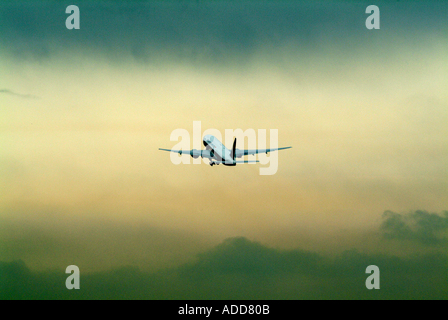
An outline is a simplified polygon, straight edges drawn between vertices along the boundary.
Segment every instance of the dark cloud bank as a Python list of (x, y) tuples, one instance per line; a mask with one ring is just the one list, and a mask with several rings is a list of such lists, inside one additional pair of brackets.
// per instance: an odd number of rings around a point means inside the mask
[[(260, 46), (276, 49), (280, 44), (293, 42), (302, 53), (309, 49), (324, 50), (327, 41), (337, 43), (347, 50), (357, 50), (361, 41), (378, 41), (377, 34), (365, 30), (365, 8), (372, 3), (365, 1), (223, 1), (104, 1), (80, 0), (76, 1), (81, 13), (81, 29), (73, 32), (66, 29), (65, 20), (68, 16), (64, 9), (73, 3), (69, 1), (47, 1), (1, 1), (0, 6), (0, 44), (18, 58), (31, 58), (42, 60), (50, 58), (56, 53), (71, 51), (78, 52), (80, 48), (93, 48), (113, 59), (119, 60), (129, 54), (141, 62), (156, 61), (168, 51), (173, 59), (201, 64), (206, 61), (221, 62), (237, 56), (239, 60), (250, 57)], [(404, 3), (395, 1), (381, 1), (375, 4), (381, 7), (381, 36), (389, 35), (393, 39), (401, 36), (403, 32), (412, 34), (423, 30), (435, 35), (445, 29), (447, 4), (442, 1)]]
[[(265, 246), (242, 237), (228, 239), (214, 248), (199, 255), (194, 263), (150, 273), (131, 267), (118, 268), (110, 271), (85, 274), (81, 273), (81, 289), (68, 291), (65, 287), (66, 275), (63, 270), (39, 273), (31, 272), (22, 261), (0, 262), (0, 299), (448, 299), (448, 257), (444, 254), (438, 253), (414, 255), (406, 258), (379, 254), (367, 254), (354, 250), (348, 250), (333, 259), (313, 252), (301, 250), (282, 250)], [(421, 211), (416, 211), (405, 215), (389, 212), (385, 212), (383, 227), (386, 237), (398, 237), (404, 234), (406, 239), (417, 239), (425, 242), (433, 236), (421, 230), (434, 229), (433, 222), (437, 223), (437, 230), (441, 229), (439, 218), (446, 219), (447, 213), (442, 216)], [(367, 290), (364, 284), (368, 276), (365, 272), (368, 265), (376, 265), (380, 268), (381, 290)], [(408, 233), (401, 220), (410, 220), (422, 227), (413, 233)]]

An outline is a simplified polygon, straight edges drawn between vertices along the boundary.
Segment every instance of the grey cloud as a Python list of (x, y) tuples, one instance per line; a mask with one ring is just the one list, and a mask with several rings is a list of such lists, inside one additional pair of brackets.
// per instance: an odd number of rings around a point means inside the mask
[(383, 221), (381, 227), (384, 237), (388, 239), (409, 240), (417, 242), (427, 246), (446, 244), (448, 240), (444, 232), (448, 230), (448, 211), (445, 211), (440, 214), (427, 212), (427, 211), (419, 210), (405, 214), (401, 214), (390, 211), (383, 212)]
[(26, 94), (16, 93), (16, 92), (6, 89), (0, 89), (0, 93), (6, 94), (22, 98), (32, 99), (36, 99), (40, 97), (34, 96), (36, 95)]

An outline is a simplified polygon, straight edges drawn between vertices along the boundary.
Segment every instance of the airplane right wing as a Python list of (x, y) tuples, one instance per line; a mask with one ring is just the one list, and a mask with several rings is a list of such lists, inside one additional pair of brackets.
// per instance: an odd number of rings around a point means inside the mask
[(236, 157), (240, 158), (241, 157), (247, 155), (252, 155), (262, 153), (266, 153), (266, 154), (270, 152), (282, 150), (291, 148), (293, 147), (283, 147), (281, 148), (263, 149), (254, 149), (244, 150), (236, 149)]

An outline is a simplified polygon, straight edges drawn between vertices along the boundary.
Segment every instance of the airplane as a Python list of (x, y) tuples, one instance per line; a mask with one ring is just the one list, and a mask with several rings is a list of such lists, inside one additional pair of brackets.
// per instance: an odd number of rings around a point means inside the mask
[(178, 153), (180, 155), (185, 154), (189, 154), (195, 159), (199, 157), (210, 159), (210, 166), (222, 164), (226, 166), (235, 166), (239, 163), (253, 163), (260, 162), (257, 160), (245, 160), (239, 161), (235, 159), (247, 155), (252, 155), (260, 153), (264, 153), (268, 154), (269, 152), (293, 148), (291, 147), (287, 147), (267, 149), (261, 149), (241, 150), (236, 148), (237, 139), (235, 137), (232, 150), (227, 149), (217, 138), (212, 135), (206, 135), (203, 139), (203, 143), (206, 149), (202, 150), (193, 149), (191, 150), (176, 150), (159, 148), (159, 150)]

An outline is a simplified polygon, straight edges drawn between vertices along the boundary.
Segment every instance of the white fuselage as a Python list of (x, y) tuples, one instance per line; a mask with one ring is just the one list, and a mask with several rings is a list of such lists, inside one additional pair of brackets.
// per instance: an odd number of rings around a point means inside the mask
[(235, 163), (231, 156), (231, 151), (224, 146), (217, 138), (212, 135), (206, 135), (203, 139), (203, 143), (206, 148), (206, 150), (210, 150), (211, 153), (213, 158), (220, 162), (221, 162), (225, 165), (234, 165)]

